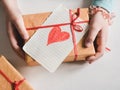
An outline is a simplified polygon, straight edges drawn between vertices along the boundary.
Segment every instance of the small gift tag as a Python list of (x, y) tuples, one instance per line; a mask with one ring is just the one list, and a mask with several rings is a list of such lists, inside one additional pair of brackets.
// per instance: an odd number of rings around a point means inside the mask
[[(43, 27), (37, 30), (35, 34), (31, 37), (29, 41), (24, 45), (23, 50), (34, 59), (49, 71), (52, 72), (54, 72), (64, 60), (68, 55), (74, 47), (73, 40), (73, 34), (71, 30), (70, 24), (70, 15), (69, 10), (63, 7), (64, 6), (59, 6), (59, 7), (55, 9), (52, 13), (47, 19), (42, 26), (44, 26)], [(88, 23), (83, 23), (82, 25), (80, 22), (80, 26), (84, 29), (83, 30), (82, 32), (78, 32), (74, 31), (76, 43), (78, 43), (85, 33), (86, 32), (87, 24)], [(80, 19), (79, 19), (75, 21), (80, 21)]]

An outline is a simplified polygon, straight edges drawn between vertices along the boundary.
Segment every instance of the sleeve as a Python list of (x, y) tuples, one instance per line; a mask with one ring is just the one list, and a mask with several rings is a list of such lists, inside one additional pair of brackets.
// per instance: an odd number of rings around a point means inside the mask
[(99, 6), (105, 9), (110, 12), (112, 12), (112, 5), (113, 7), (112, 3), (113, 5), (113, 0), (92, 0), (92, 5), (97, 6)]

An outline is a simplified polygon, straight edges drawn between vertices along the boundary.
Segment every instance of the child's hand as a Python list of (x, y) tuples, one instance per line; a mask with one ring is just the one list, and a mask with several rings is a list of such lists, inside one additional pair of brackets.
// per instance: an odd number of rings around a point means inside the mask
[(24, 55), (22, 50), (18, 43), (19, 41), (17, 39), (17, 35), (14, 33), (16, 32), (15, 29), (13, 31), (13, 26), (14, 26), (24, 41), (28, 39), (29, 37), (24, 25), (23, 21), (22, 16), (19, 9), (17, 5), (17, 0), (1, 0), (1, 2), (7, 14), (7, 19), (8, 17), (7, 22), (7, 27), (9, 36), (11, 43), (11, 44), (13, 48), (19, 55), (23, 57)]
[(90, 47), (92, 44), (93, 42), (95, 45), (96, 52), (95, 55), (91, 56), (88, 57), (87, 60), (90, 64), (91, 63), (101, 57), (104, 53), (106, 45), (108, 33), (109, 23), (108, 24), (108, 19), (105, 19), (105, 18), (102, 12), (99, 12), (95, 13), (92, 17), (90, 21), (90, 25), (88, 35), (86, 39), (85, 40), (85, 45), (86, 47)]

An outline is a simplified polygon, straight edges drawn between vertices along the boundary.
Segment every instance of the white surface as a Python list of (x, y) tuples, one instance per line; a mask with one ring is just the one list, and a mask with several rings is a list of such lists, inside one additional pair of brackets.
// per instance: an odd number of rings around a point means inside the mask
[[(9, 42), (6, 31), (5, 20), (5, 15), (3, 10), (0, 6), (0, 53), (6, 56), (10, 61), (18, 70), (29, 82), (33, 87), (36, 90), (120, 90), (120, 59), (119, 55), (120, 49), (120, 39), (119, 41), (120, 35), (120, 29), (119, 31), (120, 25), (119, 26), (120, 18), (120, 13), (119, 0), (116, 0), (115, 8), (117, 12), (118, 15), (117, 16), (114, 23), (109, 32), (108, 47), (110, 47), (112, 51), (108, 53), (107, 53), (101, 58), (97, 61), (90, 65), (86, 63), (66, 63), (62, 64), (58, 70), (54, 73), (50, 73), (41, 67), (37, 66), (36, 67), (32, 67), (26, 66), (25, 62), (22, 60), (15, 54), (10, 45)], [(19, 0), (19, 3), (23, 13), (34, 13), (38, 12), (51, 11), (57, 6), (64, 1), (62, 0), (43, 0), (45, 1), (37, 0)], [(66, 0), (64, 3), (68, 8), (85, 7), (87, 6), (89, 2), (87, 0)], [(86, 1), (86, 5), (82, 5), (85, 3)]]

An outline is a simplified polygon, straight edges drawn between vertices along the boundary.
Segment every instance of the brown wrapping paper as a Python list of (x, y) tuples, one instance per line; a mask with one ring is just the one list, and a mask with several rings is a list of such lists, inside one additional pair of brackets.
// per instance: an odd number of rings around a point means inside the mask
[[(28, 83), (22, 76), (21, 74), (20, 76), (20, 73), (7, 61), (5, 57), (0, 55), (0, 90), (33, 90), (33, 89)], [(13, 83), (15, 82), (17, 83), (18, 82), (19, 82), (22, 81), (21, 84), (18, 85), (18, 89), (16, 89), (14, 88), (14, 84), (11, 84)], [(11, 82), (13, 82), (11, 83), (10, 82), (4, 77), (6, 76)], [(2, 73), (4, 74), (1, 74)]]
[[(47, 12), (45, 13), (32, 14), (28, 15), (23, 15), (23, 18), (25, 25), (26, 28), (30, 28), (37, 27), (43, 24), (44, 22), (51, 13), (52, 12)], [(78, 56), (76, 61), (86, 60), (85, 59), (86, 57), (91, 55), (95, 54), (95, 51), (93, 46), (89, 47), (90, 48), (85, 48), (83, 45), (83, 43), (85, 36), (84, 36), (77, 45), (78, 52)], [(88, 8), (84, 8), (80, 9), (80, 18), (82, 18), (84, 20), (89, 20), (88, 12)], [(25, 61), (26, 61), (28, 65), (33, 65), (31, 66), (36, 65), (40, 65), (28, 55), (26, 53), (26, 57)], [(72, 49), (70, 53), (67, 58), (63, 61), (66, 62), (70, 62), (74, 61), (74, 53)], [(35, 32), (37, 30), (28, 30), (29, 35), (32, 36)], [(76, 13), (76, 10), (73, 10), (73, 13)]]

